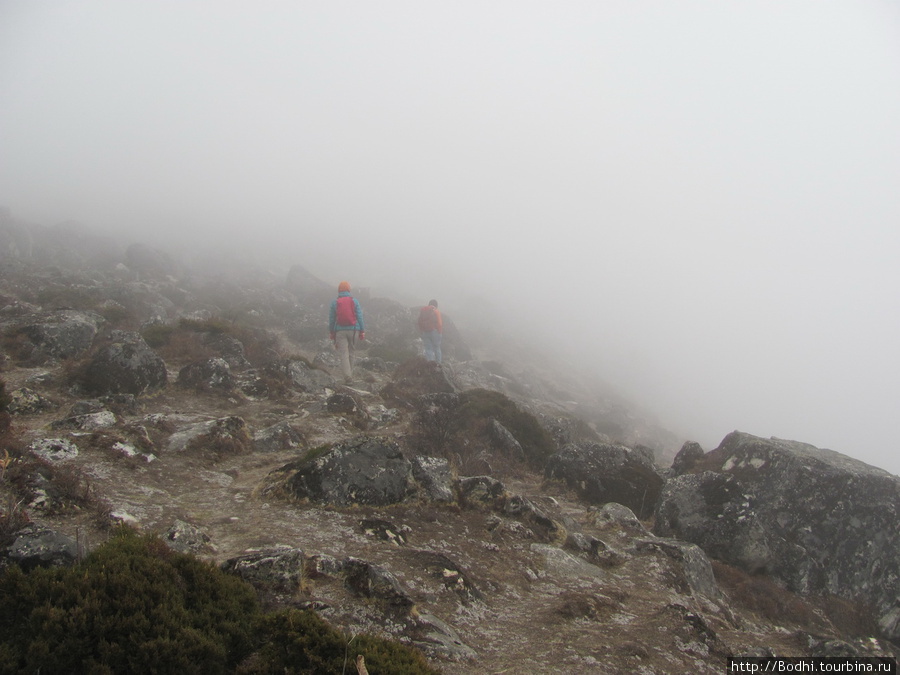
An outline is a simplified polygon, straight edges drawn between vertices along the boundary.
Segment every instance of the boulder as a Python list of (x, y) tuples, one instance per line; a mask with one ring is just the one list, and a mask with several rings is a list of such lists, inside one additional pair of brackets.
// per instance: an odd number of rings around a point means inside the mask
[(13, 390), (10, 394), (10, 401), (7, 407), (8, 412), (14, 415), (30, 415), (37, 414), (58, 409), (59, 405), (55, 402), (45, 397), (39, 393), (27, 387), (23, 387)]
[(525, 453), (520, 443), (509, 430), (496, 419), (491, 419), (488, 429), (488, 433), (494, 450), (501, 455), (521, 462), (525, 462)]
[(455, 497), (452, 487), (453, 478), (449, 463), (445, 458), (428, 457), (419, 455), (411, 460), (413, 476), (419, 485), (425, 497), (432, 501), (449, 503), (454, 501)]
[(111, 411), (105, 410), (80, 415), (76, 415), (60, 420), (56, 420), (50, 424), (50, 428), (54, 430), (67, 429), (85, 431), (94, 431), (109, 428), (115, 426), (119, 421), (116, 415)]
[(253, 440), (249, 433), (245, 420), (238, 416), (228, 416), (221, 418), (200, 422), (196, 422), (178, 430), (170, 436), (167, 446), (168, 450), (177, 452), (188, 451), (198, 451), (216, 455), (239, 454), (254, 450)]
[(571, 443), (548, 459), (545, 468), (545, 477), (552, 479), (559, 479), (578, 491), (581, 497), (590, 503), (599, 504), (614, 502), (627, 506), (642, 520), (653, 515), (664, 481), (660, 471), (655, 465), (649, 453), (633, 450), (621, 445), (601, 443)]
[(258, 431), (253, 434), (253, 440), (256, 450), (262, 452), (272, 452), (297, 448), (301, 446), (304, 440), (302, 435), (289, 421), (285, 420)]
[(711, 470), (676, 477), (666, 483), (656, 513), (655, 534), (679, 538), (699, 545), (708, 555), (752, 573), (763, 572), (785, 584), (790, 590), (801, 593), (825, 592), (870, 605), (886, 638), (900, 639), (900, 530), (897, 525), (900, 514), (900, 478), (835, 452), (793, 441), (766, 439), (735, 431), (703, 459), (703, 466)]
[(444, 393), (453, 393), (457, 391), (457, 387), (448, 376), (448, 371), (439, 364), (418, 357), (401, 364), (392, 375), (392, 381), (383, 387), (380, 393), (385, 400), (401, 405), (409, 409), (415, 408), (417, 400), (425, 394)]
[(176, 520), (170, 528), (163, 534), (163, 539), (169, 547), (176, 551), (184, 553), (192, 553), (196, 554), (204, 551), (210, 548), (211, 537), (194, 525), (181, 520)]
[(216, 357), (192, 363), (185, 366), (178, 373), (177, 384), (202, 390), (207, 390), (211, 389), (225, 391), (229, 391), (235, 386), (235, 381), (228, 363), (224, 358)]
[(673, 461), (672, 468), (673, 475), (681, 475), (692, 470), (705, 454), (701, 446), (695, 442), (689, 441), (684, 443), (682, 447), (676, 455)]
[(239, 340), (229, 335), (220, 333), (213, 333), (206, 336), (203, 341), (205, 345), (214, 350), (225, 360), (230, 368), (237, 370), (248, 368), (252, 364), (246, 359), (244, 344)]
[(383, 506), (402, 502), (414, 494), (415, 489), (410, 462), (404, 458), (398, 445), (392, 441), (378, 438), (360, 437), (351, 441), (334, 446), (327, 454), (310, 459), (303, 459), (284, 466), (278, 472), (289, 476), (285, 482), (285, 490), (295, 498), (314, 502), (347, 506), (356, 504)]
[(671, 539), (657, 538), (647, 538), (636, 542), (635, 549), (640, 552), (658, 552), (663, 554), (675, 564), (679, 572), (676, 581), (678, 586), (685, 586), (679, 590), (688, 591), (691, 595), (703, 597), (721, 604), (724, 599), (716, 581), (710, 561), (701, 548), (696, 545)]
[(80, 356), (90, 348), (100, 326), (105, 321), (102, 317), (94, 313), (71, 310), (60, 310), (34, 316), (18, 326), (18, 333), (26, 338), (30, 347), (30, 361), (34, 363), (44, 363), (48, 360), (57, 360)]
[(123, 393), (137, 395), (152, 393), (166, 386), (168, 380), (166, 366), (163, 360), (150, 348), (139, 334), (122, 331), (114, 331), (111, 343), (101, 348), (94, 356), (84, 371), (81, 384), (87, 392), (99, 395), (106, 395)]
[(223, 570), (234, 574), (258, 588), (291, 592), (299, 589), (305, 573), (304, 568), (306, 557), (301, 549), (280, 545), (258, 550), (252, 550), (224, 562), (221, 566)]
[(79, 558), (79, 550), (76, 540), (48, 528), (37, 526), (29, 526), (16, 533), (13, 543), (6, 548), (5, 557), (8, 562), (16, 564), (25, 571), (40, 567), (60, 567), (73, 565)]
[(303, 392), (318, 392), (327, 387), (333, 387), (335, 382), (333, 377), (322, 369), (312, 367), (304, 361), (293, 359), (284, 359), (271, 364), (266, 368), (276, 374), (288, 377), (296, 390)]
[(404, 616), (415, 604), (410, 596), (393, 573), (378, 565), (352, 557), (345, 560), (344, 564), (345, 586), (358, 596), (375, 600), (385, 608)]
[(72, 441), (64, 438), (41, 438), (33, 441), (29, 446), (29, 450), (34, 454), (51, 463), (56, 463), (71, 460), (77, 457), (79, 453), (78, 448)]

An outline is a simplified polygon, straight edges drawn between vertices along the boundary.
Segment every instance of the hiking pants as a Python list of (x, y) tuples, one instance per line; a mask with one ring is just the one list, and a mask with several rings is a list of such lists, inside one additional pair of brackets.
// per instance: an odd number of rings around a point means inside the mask
[(423, 342), (425, 357), (428, 361), (434, 361), (438, 363), (442, 362), (441, 341), (442, 336), (438, 330), (421, 332)]
[(339, 357), (343, 376), (346, 381), (352, 380), (352, 370), (354, 358), (354, 348), (356, 335), (356, 331), (346, 330), (336, 331), (335, 338), (335, 344)]

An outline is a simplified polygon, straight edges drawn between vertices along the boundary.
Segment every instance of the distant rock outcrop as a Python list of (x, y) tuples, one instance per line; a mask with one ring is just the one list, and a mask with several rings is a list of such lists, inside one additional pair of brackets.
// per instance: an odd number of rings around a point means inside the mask
[(750, 572), (765, 572), (799, 593), (825, 592), (871, 605), (885, 636), (896, 641), (900, 633), (900, 478), (835, 452), (792, 441), (768, 439), (734, 431), (720, 445), (694, 465), (702, 472), (681, 475), (666, 483), (656, 514), (655, 533), (691, 541), (705, 550), (708, 555)]
[(548, 459), (545, 469), (545, 477), (564, 480), (570, 487), (575, 488), (586, 501), (596, 504), (614, 502), (627, 506), (641, 518), (647, 518), (654, 512), (664, 481), (650, 454), (615, 444), (587, 443), (571, 443)]

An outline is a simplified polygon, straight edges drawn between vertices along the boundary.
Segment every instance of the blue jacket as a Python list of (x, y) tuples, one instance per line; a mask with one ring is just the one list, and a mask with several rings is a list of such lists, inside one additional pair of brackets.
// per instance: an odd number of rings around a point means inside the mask
[[(337, 331), (350, 330), (361, 332), (365, 331), (363, 315), (359, 302), (354, 297), (353, 299), (357, 324), (349, 326), (337, 325), (336, 321), (337, 299), (333, 300), (330, 306), (329, 319), (329, 331), (333, 333)], [(342, 297), (351, 296), (351, 292), (343, 291), (338, 293), (338, 297)]]

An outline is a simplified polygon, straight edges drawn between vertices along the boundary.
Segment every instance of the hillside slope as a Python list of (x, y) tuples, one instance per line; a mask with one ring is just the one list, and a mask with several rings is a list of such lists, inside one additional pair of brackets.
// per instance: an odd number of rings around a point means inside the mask
[[(616, 443), (670, 461), (679, 442), (609, 395), (538, 361), (510, 363), (472, 348), (449, 316), (442, 370), (421, 361), (411, 309), (385, 298), (361, 297), (368, 325), (352, 387), (341, 385), (324, 321), (334, 290), (297, 267), (282, 276), (224, 266), (203, 272), (184, 267), (164, 252), (137, 245), (121, 250), (108, 241), (103, 247), (83, 232), (49, 233), (6, 224), (0, 288), (0, 324), (3, 330), (2, 374), (13, 418), (6, 438), (16, 462), (0, 484), (6, 526), (27, 519), (77, 540), (83, 550), (105, 539), (109, 522), (117, 520), (164, 535), (175, 545), (229, 567), (254, 582), (268, 603), (309, 607), (343, 630), (387, 635), (417, 645), (446, 673), (721, 672), (728, 654), (890, 654), (890, 643), (866, 640), (871, 623), (847, 603), (836, 613), (825, 598), (799, 598), (775, 584), (709, 560), (695, 547), (651, 534), (652, 520), (640, 521), (624, 506), (588, 502), (565, 482), (549, 480), (527, 449), (544, 441), (520, 436), (502, 441), (491, 435), (497, 415), (523, 414), (537, 421), (556, 451), (571, 442)], [(398, 462), (432, 457), (450, 472), (434, 481), (449, 494), (428, 493), (420, 476), (397, 503), (306, 498), (288, 489), (299, 460), (325, 457), (370, 441), (399, 450)], [(128, 344), (136, 335), (164, 365), (164, 379), (130, 390), (120, 380), (101, 391), (88, 386), (98, 353), (111, 345)], [(488, 412), (441, 418), (442, 395), (496, 406)]]

